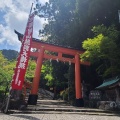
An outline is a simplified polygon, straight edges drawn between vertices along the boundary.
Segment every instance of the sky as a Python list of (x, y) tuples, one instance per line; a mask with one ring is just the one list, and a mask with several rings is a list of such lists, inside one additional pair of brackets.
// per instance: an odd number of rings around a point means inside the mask
[[(30, 10), (30, 9), (33, 2), (35, 6), (35, 0), (0, 0), (0, 50), (5, 49), (9, 49), (19, 51), (21, 46), (20, 40), (19, 42), (17, 35), (14, 32), (14, 30), (16, 30), (21, 33), (24, 34)], [(40, 18), (37, 16), (35, 16), (34, 20), (33, 33), (33, 37), (35, 38), (39, 38), (39, 31), (45, 23), (44, 19)], [(39, 0), (40, 3), (43, 4), (49, 0)]]

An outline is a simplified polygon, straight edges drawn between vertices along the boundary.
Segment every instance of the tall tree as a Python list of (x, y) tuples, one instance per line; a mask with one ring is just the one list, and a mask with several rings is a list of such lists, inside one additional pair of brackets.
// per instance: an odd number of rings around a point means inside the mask
[[(38, 7), (41, 5), (37, 4), (38, 14), (43, 13), (42, 17), (46, 17), (45, 15), (47, 12), (48, 18), (48, 24), (46, 24), (43, 30), (40, 30), (40, 34), (43, 33), (44, 33), (44, 35), (48, 37), (47, 41), (51, 43), (53, 43), (65, 46), (70, 46), (72, 47), (81, 49), (81, 45), (82, 41), (88, 37), (93, 37), (91, 30), (93, 26), (98, 25), (104, 24), (106, 26), (110, 26), (111, 24), (115, 24), (115, 25), (119, 30), (120, 28), (118, 17), (118, 11), (120, 8), (120, 1), (118, 0), (112, 1), (114, 0), (105, 0), (107, 1), (101, 0), (65, 0), (67, 1), (59, 0), (50, 0), (50, 2), (45, 4), (45, 6)], [(40, 15), (39, 15), (40, 17), (42, 16)]]

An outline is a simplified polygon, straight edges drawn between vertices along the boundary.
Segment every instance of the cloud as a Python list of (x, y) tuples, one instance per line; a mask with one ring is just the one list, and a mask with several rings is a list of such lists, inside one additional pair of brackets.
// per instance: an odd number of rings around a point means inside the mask
[[(0, 15), (2, 15), (2, 19), (0, 20), (3, 22), (0, 22), (0, 49), (3, 49), (3, 44), (6, 43), (6, 45), (10, 47), (11, 45), (12, 47), (12, 48), (19, 51), (20, 47), (20, 42), (18, 40), (17, 36), (14, 32), (14, 28), (15, 29), (19, 32), (24, 33), (27, 22), (28, 17), (31, 5), (32, 5), (32, 2), (33, 4), (35, 0), (1, 0), (0, 5)], [(34, 20), (34, 22), (33, 37), (38, 38), (38, 32), (40, 28), (41, 30), (43, 23), (44, 25), (44, 20), (36, 16)], [(47, 0), (38, 0), (43, 4), (45, 2), (49, 1)], [(6, 24), (1, 24), (4, 23)], [(8, 49), (10, 48), (6, 48)]]

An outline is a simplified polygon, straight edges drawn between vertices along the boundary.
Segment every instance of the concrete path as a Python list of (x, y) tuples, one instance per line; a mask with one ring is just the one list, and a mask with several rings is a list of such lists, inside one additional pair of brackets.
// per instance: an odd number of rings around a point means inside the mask
[(18, 110), (11, 110), (9, 114), (5, 115), (7, 114), (0, 113), (0, 120), (120, 120), (120, 117), (118, 112), (117, 114), (112, 112), (100, 110), (98, 109), (82, 108), (71, 106), (65, 102), (64, 101), (52, 100), (38, 100), (38, 104), (36, 106), (32, 105), (28, 105), (27, 110), (22, 111)]
[(0, 120), (120, 120), (120, 117), (116, 116), (100, 116), (102, 115), (98, 116), (100, 115), (89, 115), (73, 114), (66, 114), (62, 113), (58, 114), (54, 113), (52, 114), (46, 113), (42, 114), (44, 113), (40, 114), (9, 114), (11, 115), (0, 114)]

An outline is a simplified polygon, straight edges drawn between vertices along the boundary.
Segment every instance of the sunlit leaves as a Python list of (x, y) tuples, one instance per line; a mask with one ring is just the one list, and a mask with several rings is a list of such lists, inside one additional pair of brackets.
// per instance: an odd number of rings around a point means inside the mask
[(81, 55), (82, 60), (86, 60), (92, 62), (92, 63), (97, 61), (96, 60), (98, 61), (100, 58), (99, 59), (101, 50), (100, 47), (103, 40), (103, 37), (105, 37), (101, 34), (99, 34), (99, 35), (95, 37), (92, 39), (89, 38), (83, 42), (83, 48), (86, 50), (84, 54)]
[(31, 78), (34, 78), (35, 71), (36, 65), (36, 61), (35, 60), (31, 60), (30, 58), (28, 65), (25, 77), (29, 80), (31, 80)]
[(52, 74), (53, 70), (53, 69), (52, 65), (50, 61), (46, 60), (46, 62), (45, 60), (42, 66), (41, 72), (44, 80), (46, 80), (46, 85), (51, 86), (54, 84), (54, 79)]
[(12, 81), (13, 70), (15, 67), (15, 61), (9, 61), (5, 58), (4, 57), (2, 54), (2, 52), (0, 52), (0, 87), (1, 85), (0, 89), (5, 90), (5, 89), (9, 84), (10, 86), (11, 79)]
[(91, 62), (92, 63), (100, 63), (97, 69), (98, 72), (103, 74), (103, 76), (107, 76), (110, 75), (114, 76), (120, 74), (120, 66), (119, 62), (120, 58), (120, 51), (119, 44), (117, 44), (119, 40), (119, 34), (120, 32), (116, 30), (115, 26), (111, 25), (113, 26), (108, 27), (108, 28), (103, 25), (99, 26), (93, 27), (92, 31), (95, 33), (95, 37), (92, 39), (89, 38), (83, 42), (83, 48), (86, 50), (84, 54), (81, 55), (81, 59), (83, 60), (87, 60)]

